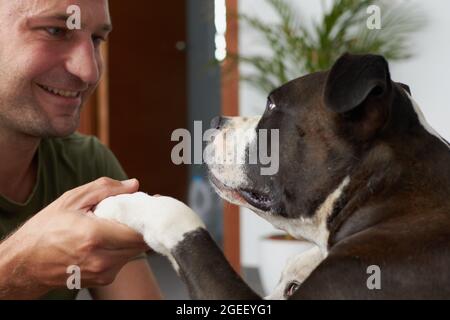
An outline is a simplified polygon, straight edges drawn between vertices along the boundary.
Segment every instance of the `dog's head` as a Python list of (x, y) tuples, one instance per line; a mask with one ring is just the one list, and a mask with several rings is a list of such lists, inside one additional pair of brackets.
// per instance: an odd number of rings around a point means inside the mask
[[(275, 90), (269, 95), (266, 109), (261, 118), (218, 118), (212, 125), (219, 130), (208, 146), (210, 179), (219, 194), (228, 201), (251, 209), (282, 229), (287, 229), (278, 221), (297, 219), (303, 220), (314, 219), (320, 210), (328, 210), (349, 182), (350, 171), (357, 165), (360, 158), (387, 129), (394, 100), (399, 99), (407, 100), (408, 87), (391, 81), (388, 64), (383, 57), (374, 55), (354, 55), (346, 54), (337, 61), (330, 71), (311, 74), (292, 81)], [(212, 155), (235, 155), (234, 162), (212, 162)], [(259, 161), (252, 161), (256, 155)], [(275, 217), (279, 223), (274, 223)]]

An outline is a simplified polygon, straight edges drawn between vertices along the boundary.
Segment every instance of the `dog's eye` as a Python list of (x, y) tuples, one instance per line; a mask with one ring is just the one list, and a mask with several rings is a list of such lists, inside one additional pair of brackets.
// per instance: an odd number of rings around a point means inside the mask
[(276, 105), (276, 104), (269, 100), (267, 103), (267, 109), (270, 111), (274, 110), (277, 106)]
[(290, 282), (287, 286), (284, 294), (286, 299), (290, 297), (299, 289), (300, 285), (298, 282), (294, 281), (292, 282)]

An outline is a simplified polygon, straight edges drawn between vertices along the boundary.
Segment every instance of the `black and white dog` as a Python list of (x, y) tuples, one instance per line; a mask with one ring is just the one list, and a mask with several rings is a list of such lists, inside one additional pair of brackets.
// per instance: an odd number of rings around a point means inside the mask
[[(227, 131), (242, 127), (251, 128), (256, 132), (261, 129), (279, 129), (279, 170), (275, 175), (261, 176), (258, 164), (210, 165), (211, 181), (223, 199), (248, 208), (277, 227), (296, 237), (306, 238), (318, 245), (318, 252), (311, 261), (294, 259), (308, 271), (301, 284), (285, 293), (295, 299), (367, 299), (450, 298), (450, 152), (448, 143), (427, 125), (421, 112), (411, 97), (408, 87), (392, 81), (386, 60), (379, 55), (346, 55), (339, 58), (330, 71), (316, 73), (291, 81), (270, 94), (266, 111), (261, 118), (220, 118), (215, 124), (220, 130), (209, 147), (220, 153)], [(120, 196), (105, 200), (96, 209), (97, 216), (117, 220), (141, 232), (151, 247), (169, 258), (186, 283), (194, 299), (260, 299), (232, 269), (196, 214), (182, 203), (167, 197), (156, 198), (141, 194)], [(367, 268), (374, 264), (381, 272), (381, 290), (370, 290), (367, 285)], [(258, 135), (251, 134), (240, 139), (246, 143), (245, 154), (257, 143)]]

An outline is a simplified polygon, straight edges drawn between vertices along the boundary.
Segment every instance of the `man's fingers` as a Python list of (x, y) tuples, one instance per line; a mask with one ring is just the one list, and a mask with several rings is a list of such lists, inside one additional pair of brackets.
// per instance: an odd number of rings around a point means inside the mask
[(139, 188), (139, 183), (137, 179), (132, 179), (122, 182), (105, 177), (96, 180), (90, 183), (72, 190), (68, 192), (64, 195), (65, 199), (65, 204), (69, 207), (77, 210), (82, 209), (90, 209), (91, 207), (96, 205), (103, 200), (109, 197), (121, 194), (128, 194), (137, 192)]

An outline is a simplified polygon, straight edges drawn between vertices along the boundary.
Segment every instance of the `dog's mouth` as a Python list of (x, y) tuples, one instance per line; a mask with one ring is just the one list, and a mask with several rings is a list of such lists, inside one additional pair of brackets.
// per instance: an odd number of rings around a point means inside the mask
[(214, 176), (214, 174), (210, 173), (209, 178), (212, 183), (217, 190), (220, 195), (230, 201), (234, 202), (239, 205), (243, 205), (247, 204), (256, 209), (262, 211), (267, 212), (271, 211), (274, 205), (274, 199), (267, 194), (253, 189), (245, 188), (233, 188), (226, 185)]
[(273, 206), (273, 202), (272, 198), (265, 194), (257, 191), (246, 189), (240, 189), (239, 193), (240, 193), (247, 203), (256, 208), (263, 211), (271, 211), (271, 210)]

